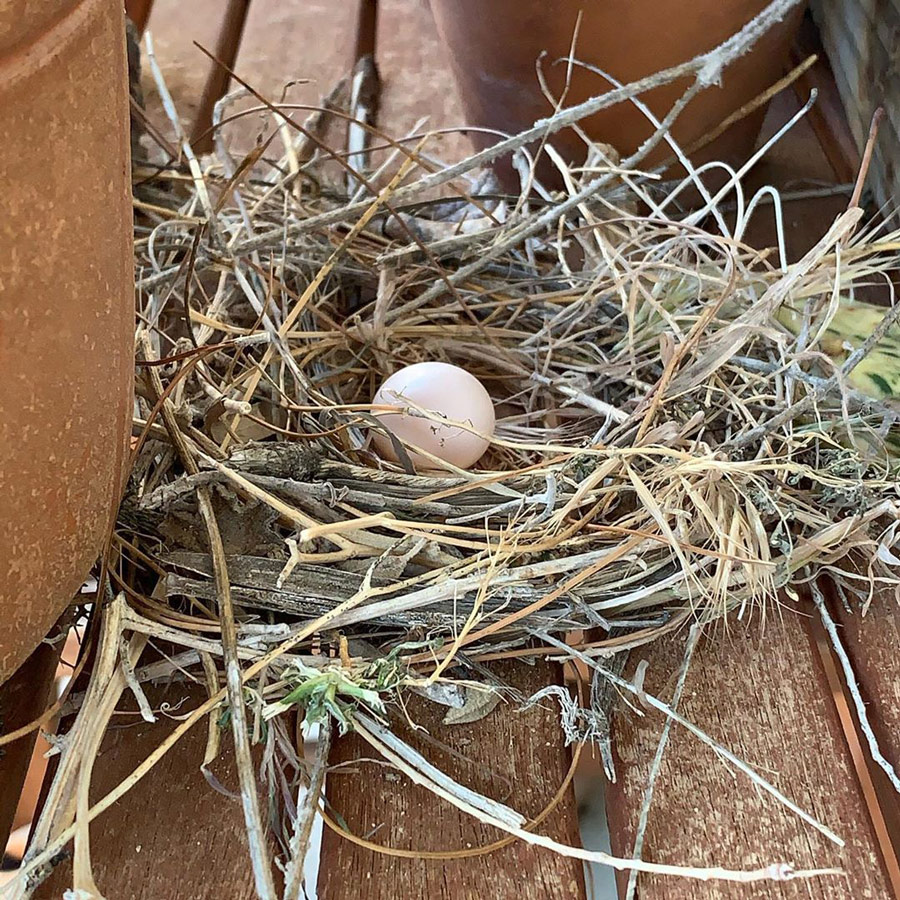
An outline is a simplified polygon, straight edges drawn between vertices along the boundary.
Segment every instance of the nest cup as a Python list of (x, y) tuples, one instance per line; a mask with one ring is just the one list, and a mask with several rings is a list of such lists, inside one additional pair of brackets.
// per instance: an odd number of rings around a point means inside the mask
[[(137, 382), (146, 430), (124, 509), (150, 526), (159, 543), (167, 599), (183, 612), (217, 596), (195, 494), (198, 484), (210, 486), (223, 515), (256, 516), (260, 524), (223, 549), (241, 565), (265, 558), (251, 597), (288, 618), (329, 610), (348, 599), (342, 586), (310, 598), (304, 566), (333, 565), (340, 571), (381, 573), (380, 600), (340, 615), (337, 628), (384, 628), (385, 650), (411, 639), (441, 644), (454, 634), (462, 596), (475, 622), (463, 644), (478, 653), (591, 627), (635, 629), (638, 643), (690, 621), (758, 607), (818, 564), (832, 564), (854, 552), (877, 568), (890, 450), (873, 418), (884, 414), (879, 397), (863, 402), (855, 431), (815, 428), (827, 410), (845, 420), (847, 381), (810, 369), (805, 354), (810, 335), (824, 335), (838, 311), (833, 298), (890, 267), (895, 257), (887, 238), (854, 234), (860, 214), (848, 209), (801, 262), (790, 264), (781, 238), (774, 252), (747, 247), (742, 236), (767, 189), (745, 198), (738, 173), (712, 194), (662, 123), (650, 142), (624, 161), (609, 146), (588, 143), (588, 166), (571, 168), (548, 141), (544, 152), (568, 188), (555, 196), (544, 188), (523, 154), (522, 194), (505, 196), (474, 168), (490, 154), (447, 169), (424, 161), (419, 148), (386, 140), (363, 185), (323, 140), (328, 108), (340, 108), (340, 90), (296, 130), (263, 99), (248, 114), (273, 116), (284, 144), (281, 158), (233, 159), (222, 127), (214, 155), (200, 164), (181, 135), (187, 168), (139, 169), (143, 209), (135, 242), (142, 304), (138, 343), (145, 358)], [(427, 360), (457, 364), (481, 380), (497, 403), (497, 433), (476, 471), (417, 471), (400, 452), (397, 464), (372, 452), (367, 439), (380, 426), (370, 403), (379, 385), (400, 367)], [(659, 168), (639, 173), (647, 154), (663, 144), (688, 167), (684, 179), (659, 184)], [(688, 188), (707, 198), (696, 212), (676, 212)], [(151, 418), (163, 391), (174, 409), (164, 426)], [(527, 131), (493, 152), (517, 151), (535, 140)], [(247, 93), (242, 90), (220, 102), (217, 122)], [(700, 56), (693, 70), (705, 84), (711, 60)], [(692, 71), (684, 66), (652, 80), (674, 82)], [(603, 102), (592, 98), (575, 109), (588, 115)], [(724, 205), (736, 203), (737, 217), (725, 218)], [(785, 375), (796, 362), (806, 376)], [(726, 52), (709, 57), (726, 66)]]

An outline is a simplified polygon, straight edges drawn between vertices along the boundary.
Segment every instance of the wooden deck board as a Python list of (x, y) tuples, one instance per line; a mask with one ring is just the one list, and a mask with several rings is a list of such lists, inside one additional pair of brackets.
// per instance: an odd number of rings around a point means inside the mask
[[(316, 105), (352, 67), (358, 0), (286, 2), (282, 0), (252, 0), (234, 70), (271, 101)], [(425, 0), (380, 0), (377, 35), (377, 58), (382, 84), (378, 122), (391, 137), (401, 137), (411, 130), (420, 118), (427, 117), (426, 129), (456, 128), (464, 123), (461, 105)], [(154, 41), (156, 55), (182, 121), (189, 130), (197, 114), (210, 63), (194, 43), (213, 51), (225, 5), (216, 0), (198, 0), (189, 7), (175, 0), (155, 0), (148, 26)], [(228, 144), (234, 153), (247, 152), (264, 129), (271, 131), (271, 117), (259, 114), (227, 126)], [(468, 138), (458, 132), (433, 137), (424, 151), (453, 162), (472, 151)], [(149, 116), (168, 136), (171, 132), (146, 65), (143, 82)], [(258, 103), (241, 101), (234, 106), (235, 111)], [(305, 112), (294, 113), (303, 122)]]
[(885, 592), (876, 596), (865, 615), (858, 612), (848, 614), (836, 605), (844, 645), (849, 655), (855, 672), (863, 688), (869, 718), (878, 735), (882, 751), (895, 768), (900, 769), (900, 605), (893, 594)]
[[(875, 596), (865, 616), (858, 611), (848, 614), (837, 600), (830, 605), (839, 628), (840, 640), (847, 653), (865, 705), (867, 719), (878, 743), (878, 749), (895, 773), (900, 772), (900, 606), (893, 592), (883, 591)], [(851, 712), (880, 810), (893, 845), (893, 871), (900, 890), (900, 802), (887, 774), (873, 758), (866, 739), (861, 733), (853, 700), (848, 691), (839, 664), (835, 658), (835, 667), (844, 689), (845, 700)]]
[[(91, 854), (96, 883), (108, 900), (159, 900), (163, 898), (249, 900), (256, 898), (240, 802), (215, 791), (200, 773), (206, 744), (205, 721), (192, 728), (144, 779), (91, 826)], [(128, 712), (115, 714), (92, 773), (91, 800), (96, 802), (136, 768), (178, 723), (162, 713), (157, 724), (146, 724), (134, 710), (133, 703), (121, 703)], [(189, 711), (206, 699), (206, 692), (193, 686), (148, 687), (147, 696), (155, 711), (165, 702), (174, 716)], [(58, 900), (72, 884), (71, 862), (66, 861), (37, 889), (34, 900)], [(227, 790), (237, 790), (237, 778), (227, 734), (223, 734), (223, 751), (212, 770)]]
[[(381, 855), (328, 832), (324, 838), (318, 900), (348, 900), (352, 897), (380, 900), (426, 897), (443, 900), (538, 900), (576, 900), (584, 895), (582, 863), (517, 842), (489, 855), (453, 861), (411, 860)], [(427, 736), (451, 747), (452, 753), (406, 728), (401, 734), (428, 760), (460, 783), (511, 805), (528, 818), (538, 815), (555, 795), (567, 772), (570, 756), (563, 743), (557, 710), (549, 702), (522, 714), (509, 706), (499, 706), (483, 720), (469, 725), (441, 726), (445, 708), (411, 697), (408, 712), (413, 721), (427, 729)], [(373, 751), (360, 738), (350, 735), (336, 742), (330, 762), (343, 767), (330, 775), (326, 793), (334, 811), (342, 816), (352, 833), (403, 850), (458, 850), (486, 845), (503, 837), (503, 833), (478, 823), (404, 777), (371, 762)], [(527, 696), (552, 682), (559, 670), (544, 662), (533, 667), (515, 663), (497, 667), (497, 674)], [(539, 831), (563, 842), (580, 845), (574, 798), (572, 790)], [(342, 768), (357, 761), (352, 769)]]
[[(840, 849), (769, 796), (758, 791), (744, 775), (735, 772), (681, 728), (674, 728), (663, 760), (649, 819), (643, 857), (658, 862), (703, 866), (756, 867), (779, 861), (801, 868), (841, 867), (847, 876), (776, 884), (737, 885), (720, 882), (705, 884), (680, 879), (640, 876), (640, 900), (810, 900), (885, 900), (890, 894), (866, 809), (824, 678), (798, 612), (786, 609), (781, 620), (771, 610), (764, 628), (758, 618), (749, 628), (732, 621), (728, 631), (703, 642), (694, 657), (680, 710), (684, 716), (756, 769), (775, 786), (845, 840), (846, 848)], [(610, 788), (607, 803), (614, 852), (629, 855), (651, 763), (663, 724), (659, 714), (640, 716), (624, 711), (616, 717), (615, 734), (619, 782)], [(684, 636), (664, 640), (630, 661), (649, 660), (646, 689), (667, 701), (683, 654)]]
[[(96, 882), (107, 897), (119, 900), (156, 900), (169, 897), (240, 900), (255, 897), (240, 803), (213, 790), (200, 773), (207, 729), (200, 723), (176, 744), (150, 774), (91, 826), (92, 857)], [(517, 844), (491, 855), (451, 863), (418, 863), (379, 856), (331, 835), (324, 840), (320, 900), (393, 897), (402, 884), (410, 897), (477, 898), (491, 885), (491, 898), (538, 898), (574, 900), (584, 896), (581, 863)], [(555, 794), (567, 771), (568, 755), (561, 743), (556, 710), (549, 706), (520, 715), (509, 707), (472, 726), (439, 727), (443, 708), (413, 700), (409, 713), (435, 737), (446, 740), (460, 756), (449, 756), (411, 737), (435, 763), (475, 788), (504, 800), (514, 783), (518, 809), (528, 816), (538, 814)], [(390, 770), (364, 765), (332, 775), (331, 801), (353, 830), (365, 834), (380, 825), (375, 837), (405, 848), (452, 849), (482, 845), (502, 837), (425, 792), (393, 778)], [(94, 768), (90, 799), (95, 802), (128, 775), (164, 738), (176, 723), (163, 714), (156, 725), (143, 722), (128, 701), (114, 718)], [(191, 709), (206, 697), (202, 690), (182, 685), (147, 689), (154, 710), (167, 702), (174, 714)], [(543, 832), (568, 843), (578, 843), (577, 820), (571, 791)], [(34, 900), (56, 900), (71, 884), (71, 863), (65, 860), (37, 890)], [(238, 788), (227, 734), (223, 736), (223, 750), (213, 769), (217, 778), (231, 792)], [(525, 692), (546, 684), (549, 668), (517, 666), (512, 681)], [(332, 764), (373, 755), (350, 738), (338, 742)]]

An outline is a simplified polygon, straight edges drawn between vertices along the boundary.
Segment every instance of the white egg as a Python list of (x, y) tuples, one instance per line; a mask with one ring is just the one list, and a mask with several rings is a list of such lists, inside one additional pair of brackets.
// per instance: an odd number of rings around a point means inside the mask
[[(471, 374), (458, 366), (440, 362), (422, 362), (400, 369), (388, 378), (373, 398), (374, 406), (393, 406), (398, 412), (373, 411), (374, 415), (403, 443), (416, 447), (460, 468), (466, 468), (477, 462), (487, 448), (495, 426), (495, 412), (491, 398), (484, 386)], [(377, 451), (385, 458), (396, 461), (397, 457), (390, 441), (384, 434), (373, 432), (373, 442)], [(421, 454), (409, 451), (411, 459), (418, 469), (438, 468), (437, 464)], [(420, 411), (429, 411), (429, 417)]]

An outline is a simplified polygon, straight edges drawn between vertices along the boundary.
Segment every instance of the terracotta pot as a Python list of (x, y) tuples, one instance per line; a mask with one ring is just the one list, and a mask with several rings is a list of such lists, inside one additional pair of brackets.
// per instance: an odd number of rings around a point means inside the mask
[[(553, 95), (560, 96), (565, 82), (565, 64), (552, 62), (568, 56), (579, 11), (583, 14), (574, 57), (598, 67), (625, 83), (686, 61), (713, 48), (734, 33), (767, 5), (766, 0), (483, 0), (430, 0), (438, 31), (447, 46), (469, 124), (516, 134), (553, 110), (540, 90), (534, 64), (543, 50), (547, 53), (542, 66)], [(722, 86), (706, 89), (683, 111), (672, 132), (684, 146), (701, 137), (782, 76), (792, 38), (803, 15), (799, 7), (761, 38), (753, 50), (727, 69)], [(635, 150), (653, 129), (638, 109), (629, 103), (616, 106), (581, 121), (590, 138), (613, 145), (624, 156)], [(764, 116), (764, 110), (728, 130), (701, 158), (745, 156), (752, 147)], [(565, 105), (573, 105), (609, 90), (607, 80), (582, 68), (575, 68)], [(660, 120), (686, 88), (686, 80), (662, 87), (642, 96)], [(555, 148), (571, 161), (581, 162), (585, 144), (569, 129), (552, 137)], [(497, 138), (475, 133), (471, 136), (479, 148), (491, 145)], [(656, 152), (655, 160), (669, 157), (671, 151), (665, 145)]]
[(0, 5), (0, 163), (4, 191), (0, 200), (0, 609), (0, 684), (9, 677), (40, 641), (75, 594), (97, 556), (117, 505), (130, 434), (134, 316), (128, 96), (123, 7), (120, 0), (8, 0)]

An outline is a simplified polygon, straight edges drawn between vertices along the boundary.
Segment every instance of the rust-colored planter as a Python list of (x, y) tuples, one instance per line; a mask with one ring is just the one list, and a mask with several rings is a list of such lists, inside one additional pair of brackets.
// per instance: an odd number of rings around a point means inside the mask
[[(568, 56), (579, 10), (583, 15), (574, 56), (626, 83), (683, 62), (709, 50), (731, 36), (767, 5), (766, 0), (488, 0), (430, 0), (438, 31), (447, 46), (469, 124), (516, 134), (553, 110), (540, 90), (535, 65), (541, 51), (546, 51), (543, 68), (554, 96), (560, 96), (565, 82), (565, 65), (552, 62)], [(694, 99), (677, 120), (672, 133), (684, 146), (698, 139), (781, 77), (791, 42), (803, 13), (801, 6), (761, 38), (753, 50), (728, 68), (721, 87), (711, 87)], [(634, 151), (653, 129), (638, 109), (629, 103), (606, 109), (580, 123), (592, 139), (611, 144), (624, 155)], [(728, 159), (749, 152), (762, 122), (763, 110), (726, 132), (704, 156)], [(609, 85), (603, 77), (576, 66), (565, 103), (568, 107), (609, 90)], [(652, 110), (661, 120), (689, 83), (679, 81), (642, 95)], [(584, 158), (584, 143), (570, 129), (552, 137), (553, 145), (573, 162)], [(478, 147), (490, 146), (497, 138), (473, 132), (472, 137)], [(661, 146), (655, 159), (667, 157), (671, 151)]]
[(0, 373), (0, 683), (7, 679), (40, 641), (78, 589), (100, 549), (117, 504), (129, 439), (133, 372), (133, 264), (130, 186), (129, 111), (122, 0), (8, 0), (0, 5), (0, 178)]

